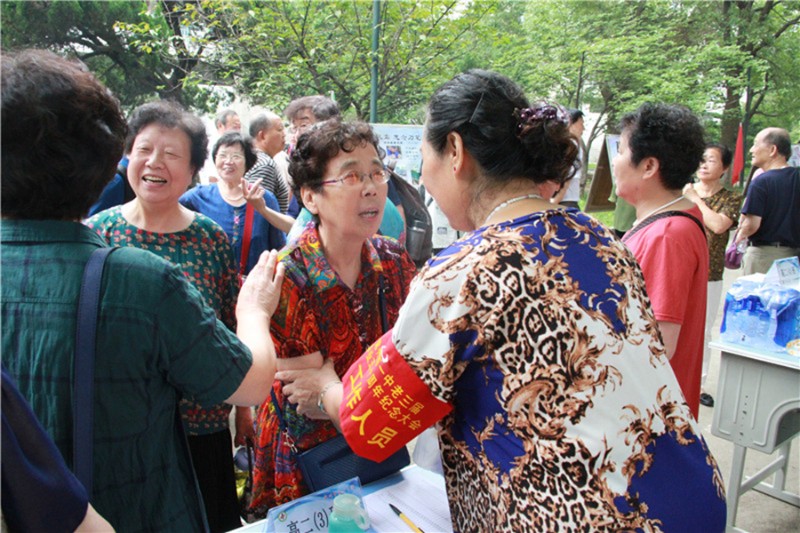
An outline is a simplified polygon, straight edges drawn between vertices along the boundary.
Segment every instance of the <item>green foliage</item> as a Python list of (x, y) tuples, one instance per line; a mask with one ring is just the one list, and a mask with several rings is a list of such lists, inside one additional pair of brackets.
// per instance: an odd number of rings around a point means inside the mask
[(588, 2), (565, 0), (526, 2), (507, 0), (381, 0), (379, 49), (372, 55), (373, 2), (366, 0), (239, 1), (235, 0), (129, 1), (7, 1), (0, 2), (3, 50), (32, 46), (45, 47), (80, 58), (117, 94), (127, 109), (153, 97), (174, 98), (202, 112), (237, 97), (280, 111), (294, 97), (311, 94), (333, 95), (348, 117), (368, 117), (372, 58), (378, 65), (378, 112), (380, 121), (420, 123), (424, 118), (424, 104), (435, 88), (458, 72), (475, 67), (495, 69), (520, 82), (534, 99), (556, 100), (566, 105), (587, 107), (601, 117), (590, 135), (590, 141), (613, 129), (620, 116), (648, 100), (683, 103), (702, 116), (710, 136), (733, 145), (736, 128), (745, 115), (744, 98), (750, 86), (750, 137), (764, 125), (789, 127), (796, 139), (800, 131), (800, 61), (800, 2), (648, 0)]
[(198, 33), (195, 12), (199, 2), (91, 1), (3, 1), (0, 6), (3, 25), (2, 46), (4, 51), (30, 47), (45, 48), (82, 60), (120, 99), (125, 108), (130, 109), (139, 104), (158, 97), (177, 100), (188, 106), (205, 109), (215, 105), (215, 95), (189, 75), (197, 65), (208, 37), (200, 32), (200, 40), (193, 39)]
[[(323, 2), (305, 0), (293, 2), (255, 2), (226, 4), (226, 14), (220, 17), (226, 38), (218, 49), (214, 64), (214, 71), (219, 81), (233, 85), (249, 101), (281, 110), (291, 99), (308, 94), (332, 95), (348, 115), (364, 118), (369, 116), (371, 70), (373, 54), (371, 50), (373, 21), (372, 2), (335, 1)], [(379, 48), (376, 55), (378, 71), (378, 113), (380, 121), (399, 122), (420, 122), (423, 118), (423, 104), (435, 87), (453, 74), (455, 60), (470, 43), (465, 37), (483, 14), (493, 6), (493, 2), (481, 2), (468, 6), (457, 0), (430, 2), (404, 0), (381, 2)]]

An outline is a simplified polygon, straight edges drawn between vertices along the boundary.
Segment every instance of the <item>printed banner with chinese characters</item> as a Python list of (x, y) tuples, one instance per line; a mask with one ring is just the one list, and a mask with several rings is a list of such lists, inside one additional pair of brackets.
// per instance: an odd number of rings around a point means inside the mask
[(343, 378), (344, 392), (340, 413), (342, 432), (353, 451), (360, 456), (379, 462), (384, 460), (444, 416), (452, 409), (451, 405), (434, 397), (427, 385), (421, 380), (397, 351), (391, 339), (391, 330), (374, 343), (348, 371)]

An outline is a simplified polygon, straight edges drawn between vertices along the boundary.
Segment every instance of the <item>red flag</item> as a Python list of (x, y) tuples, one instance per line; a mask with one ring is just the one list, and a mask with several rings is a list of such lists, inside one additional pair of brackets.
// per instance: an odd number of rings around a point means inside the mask
[(736, 185), (739, 181), (740, 176), (744, 168), (744, 151), (743, 130), (740, 122), (739, 126), (734, 156), (731, 181), (732, 185)]

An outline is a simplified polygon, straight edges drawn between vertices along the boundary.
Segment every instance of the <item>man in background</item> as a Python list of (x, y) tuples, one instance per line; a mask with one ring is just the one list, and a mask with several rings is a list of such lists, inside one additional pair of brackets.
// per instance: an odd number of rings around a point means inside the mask
[(238, 114), (233, 109), (226, 109), (217, 114), (215, 120), (215, 124), (216, 125), (218, 137), (228, 131), (241, 131), (241, 122)]
[(785, 129), (771, 127), (760, 131), (756, 136), (750, 150), (752, 165), (765, 170), (759, 177), (751, 182), (743, 207), (739, 229), (735, 238), (737, 243), (750, 238), (750, 243), (743, 257), (743, 271), (745, 275), (755, 273), (766, 273), (777, 258), (800, 257), (800, 173), (796, 167), (790, 167), (787, 162), (791, 155), (791, 146), (789, 134)]
[(273, 158), (283, 150), (285, 142), (283, 123), (279, 117), (273, 113), (263, 113), (256, 116), (249, 124), (249, 132), (257, 157), (257, 163), (244, 175), (245, 179), (252, 183), (259, 183), (265, 190), (274, 194), (277, 200), (282, 213), (287, 213), (291, 195), (288, 182), (281, 176), (278, 168)]

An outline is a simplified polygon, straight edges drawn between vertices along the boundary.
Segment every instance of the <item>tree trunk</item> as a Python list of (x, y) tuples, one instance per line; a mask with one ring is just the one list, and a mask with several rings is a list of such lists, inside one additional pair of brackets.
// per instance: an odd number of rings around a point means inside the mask
[[(722, 119), (720, 133), (721, 137), (720, 142), (734, 150), (738, 132), (738, 126), (742, 119), (742, 114), (740, 106), (741, 91), (728, 85), (726, 88), (726, 97)], [(741, 73), (731, 73), (730, 79), (736, 79)]]

